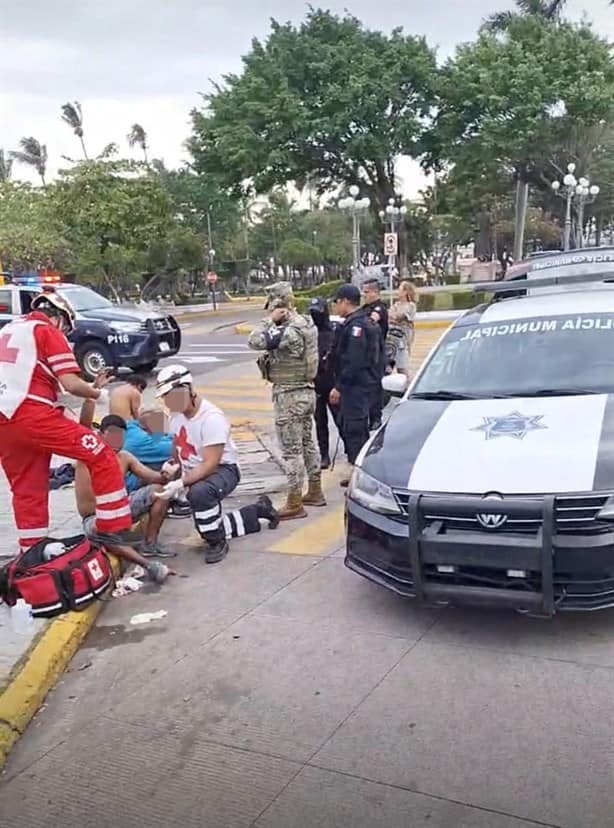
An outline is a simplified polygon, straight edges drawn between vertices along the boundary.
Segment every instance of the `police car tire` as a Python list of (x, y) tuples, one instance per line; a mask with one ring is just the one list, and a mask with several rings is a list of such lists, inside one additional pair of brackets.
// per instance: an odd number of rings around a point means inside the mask
[(88, 357), (90, 353), (98, 353), (105, 365), (100, 367), (113, 367), (113, 360), (112, 355), (108, 347), (102, 342), (95, 340), (91, 340), (84, 343), (77, 348), (75, 352), (78, 364), (81, 368), (82, 373), (87, 381), (93, 381), (95, 374), (88, 370), (86, 366), (88, 362)]

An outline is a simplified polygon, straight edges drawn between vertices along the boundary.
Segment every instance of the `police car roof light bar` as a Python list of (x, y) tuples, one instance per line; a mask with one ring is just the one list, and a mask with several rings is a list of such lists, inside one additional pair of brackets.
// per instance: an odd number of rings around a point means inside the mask
[(514, 279), (477, 283), (472, 284), (472, 293), (491, 293), (495, 294), (504, 293), (516, 293), (530, 289), (560, 285), (581, 284), (601, 282), (605, 285), (614, 284), (614, 274), (611, 272), (599, 273), (564, 275), (530, 278), (525, 275)]

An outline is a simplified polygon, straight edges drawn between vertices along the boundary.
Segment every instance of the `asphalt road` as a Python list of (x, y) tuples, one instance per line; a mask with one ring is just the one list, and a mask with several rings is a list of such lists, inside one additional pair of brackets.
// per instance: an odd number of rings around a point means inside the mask
[(257, 320), (260, 313), (251, 311), (222, 319), (181, 321), (182, 337), (182, 347), (178, 355), (165, 362), (178, 362), (188, 365), (195, 374), (204, 374), (227, 365), (235, 365), (255, 360), (255, 355), (247, 346), (246, 337), (234, 334), (234, 326), (240, 322)]

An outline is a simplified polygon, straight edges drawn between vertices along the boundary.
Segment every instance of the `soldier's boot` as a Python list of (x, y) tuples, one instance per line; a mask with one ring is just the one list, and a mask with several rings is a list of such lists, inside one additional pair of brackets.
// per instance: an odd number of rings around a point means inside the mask
[(291, 490), (288, 494), (286, 504), (278, 510), (278, 516), (280, 521), (285, 521), (289, 520), (305, 518), (308, 516), (306, 511), (303, 506), (302, 495), (301, 490)]
[(303, 496), (302, 501), (303, 505), (318, 507), (323, 507), (327, 505), (327, 503), (322, 490), (321, 475), (317, 475), (309, 480), (307, 493)]

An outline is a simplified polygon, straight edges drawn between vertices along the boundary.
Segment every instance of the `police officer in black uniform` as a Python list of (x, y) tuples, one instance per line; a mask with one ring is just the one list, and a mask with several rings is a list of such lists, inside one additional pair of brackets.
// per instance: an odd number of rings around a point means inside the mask
[[(345, 320), (339, 331), (335, 349), (335, 386), (330, 393), (330, 404), (340, 405), (340, 424), (349, 463), (354, 464), (359, 453), (369, 436), (369, 402), (373, 397), (375, 386), (381, 387), (380, 366), (380, 334), (378, 326), (372, 321), (368, 312), (360, 307), (361, 297), (360, 291), (356, 286), (347, 284), (340, 287), (336, 295), (336, 313)], [(349, 480), (343, 480), (340, 485), (347, 487)]]
[(382, 422), (383, 392), (381, 382), (386, 372), (386, 354), (385, 345), (388, 333), (389, 324), (388, 317), (388, 306), (381, 300), (380, 291), (380, 283), (376, 277), (365, 281), (362, 286), (363, 294), (363, 310), (367, 312), (371, 319), (379, 328), (380, 338), (379, 383), (373, 388), (369, 405), (369, 426), (371, 430), (379, 428)]
[(320, 452), (322, 469), (328, 469), (331, 465), (329, 445), (329, 410), (336, 425), (338, 420), (339, 407), (330, 405), (329, 395), (334, 385), (334, 369), (335, 324), (331, 323), (328, 302), (323, 298), (313, 298), (308, 311), (318, 331), (318, 342), (319, 360), (318, 371), (314, 382), (316, 397), (315, 421), (316, 425), (316, 431)]

